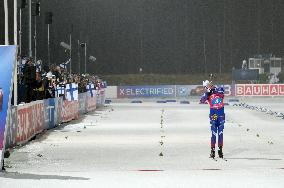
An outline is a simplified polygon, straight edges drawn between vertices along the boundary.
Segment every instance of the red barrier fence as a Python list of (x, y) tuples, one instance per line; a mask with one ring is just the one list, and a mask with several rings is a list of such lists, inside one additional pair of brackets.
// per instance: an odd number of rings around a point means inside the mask
[(40, 132), (44, 129), (44, 106), (43, 101), (37, 101), (28, 104), (24, 106), (18, 106), (17, 117), (18, 124), (17, 128), (16, 143), (20, 143), (31, 138), (36, 134)]
[(79, 117), (79, 102), (77, 101), (69, 101), (65, 100), (64, 102), (63, 100), (63, 103), (61, 111), (62, 122), (68, 122), (74, 119), (78, 119)]
[(93, 111), (99, 106), (104, 106), (104, 101), (100, 100), (105, 98), (100, 93), (91, 97), (89, 93), (81, 93), (79, 96), (79, 100), (75, 101), (65, 101), (61, 98), (54, 98), (36, 101), (26, 104), (12, 107), (10, 115), (8, 119), (6, 141), (6, 148), (20, 144), (28, 142), (32, 137), (41, 132), (48, 129), (54, 128), (55, 126), (65, 122), (68, 122), (79, 118), (79, 116), (88, 112)]

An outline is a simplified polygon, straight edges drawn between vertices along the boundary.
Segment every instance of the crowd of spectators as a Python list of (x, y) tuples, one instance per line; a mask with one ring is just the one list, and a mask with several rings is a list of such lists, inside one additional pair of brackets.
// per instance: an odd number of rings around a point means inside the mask
[(79, 93), (87, 92), (86, 86), (90, 83), (95, 84), (95, 88), (101, 87), (102, 83), (106, 84), (98, 77), (93, 75), (85, 74), (76, 74), (74, 73), (70, 74), (66, 69), (66, 63), (58, 65), (52, 64), (49, 68), (49, 66), (43, 64), (41, 60), (35, 62), (30, 58), (24, 58), (18, 61), (18, 72), (17, 70), (18, 78), (18, 103), (28, 103), (33, 101), (56, 97), (56, 86), (64, 86), (70, 83), (74, 83), (78, 84), (78, 89)]

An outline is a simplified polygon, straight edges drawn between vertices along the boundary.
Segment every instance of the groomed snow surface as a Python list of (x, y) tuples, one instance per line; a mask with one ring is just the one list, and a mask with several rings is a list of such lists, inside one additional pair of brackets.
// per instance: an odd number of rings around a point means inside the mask
[[(191, 104), (168, 103), (164, 104), (153, 101), (149, 101), (139, 104), (131, 104), (129, 100), (116, 101), (107, 106), (87, 115), (76, 121), (63, 125), (56, 129), (48, 131), (37, 139), (24, 146), (14, 149), (9, 158), (5, 160), (7, 172), (0, 174), (0, 187), (26, 188), (41, 188), (66, 187), (70, 188), (99, 187), (113, 188), (118, 187), (145, 188), (149, 187), (190, 188), (194, 187), (213, 188), (219, 188), (223, 187), (230, 188), (284, 188), (284, 119), (274, 117), (264, 113), (234, 106), (225, 106), (226, 120), (224, 135), (224, 155), (227, 161), (221, 159), (213, 160), (209, 158), (210, 148), (210, 127), (208, 117), (208, 105), (201, 105), (191, 99)], [(251, 99), (251, 103), (255, 105), (261, 105), (284, 112), (283, 99), (262, 98), (258, 100)], [(249, 104), (250, 98), (240, 99)]]

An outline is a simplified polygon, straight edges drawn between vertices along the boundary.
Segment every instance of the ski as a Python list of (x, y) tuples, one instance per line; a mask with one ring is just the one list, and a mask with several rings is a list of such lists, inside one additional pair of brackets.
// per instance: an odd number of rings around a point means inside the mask
[(210, 157), (208, 157), (215, 161), (218, 161), (216, 158)]
[(227, 161), (227, 159), (225, 158), (218, 158), (221, 159), (225, 161)]
[(208, 157), (215, 161), (221, 160), (228, 161), (226, 158), (219, 158), (221, 157), (215, 158), (216, 157), (212, 158), (214, 157)]

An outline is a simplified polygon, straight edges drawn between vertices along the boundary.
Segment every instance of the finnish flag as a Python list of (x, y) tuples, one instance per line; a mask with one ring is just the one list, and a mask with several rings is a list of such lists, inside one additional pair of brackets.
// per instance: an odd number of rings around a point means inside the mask
[(36, 72), (41, 72), (42, 68), (42, 61), (40, 60), (39, 59), (36, 63)]
[(94, 84), (90, 83), (86, 86), (86, 88), (88, 92), (91, 96), (92, 98), (95, 94), (95, 88)]
[(68, 101), (71, 101), (78, 100), (78, 84), (72, 83), (70, 84), (66, 84), (66, 97)]
[(56, 97), (60, 97), (65, 95), (65, 84), (60, 84), (56, 86)]
[(68, 64), (71, 62), (71, 59), (68, 59), (67, 62), (63, 63), (62, 62), (59, 66), (64, 69), (66, 69)]

